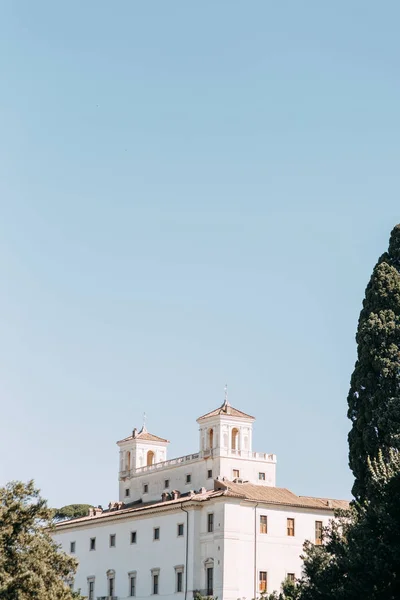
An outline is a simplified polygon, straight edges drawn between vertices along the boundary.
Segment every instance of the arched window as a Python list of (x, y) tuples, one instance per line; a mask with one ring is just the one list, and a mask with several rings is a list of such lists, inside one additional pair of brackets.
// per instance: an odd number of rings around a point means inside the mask
[(126, 457), (125, 470), (130, 470), (131, 466), (131, 452), (129, 451), (126, 452)]
[(153, 451), (148, 451), (147, 456), (147, 466), (150, 466), (154, 464), (154, 460), (155, 456)]
[(209, 431), (209, 448), (212, 449), (214, 445), (214, 433), (212, 427)]
[(239, 431), (237, 428), (233, 428), (235, 429), (232, 429), (231, 440), (231, 446), (232, 450), (238, 450), (239, 440)]

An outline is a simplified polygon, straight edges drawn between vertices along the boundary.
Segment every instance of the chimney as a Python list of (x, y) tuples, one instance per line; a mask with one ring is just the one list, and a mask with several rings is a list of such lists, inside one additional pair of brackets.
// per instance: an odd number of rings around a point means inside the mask
[(98, 507), (93, 507), (90, 509), (89, 510), (89, 516), (93, 517), (97, 517), (97, 516), (102, 514), (103, 510), (100, 506)]
[(134, 428), (132, 433), (132, 437), (135, 438), (136, 438), (137, 434), (137, 428)]
[(172, 499), (175, 500), (179, 498), (180, 498), (180, 492), (177, 490), (173, 490), (172, 493)]

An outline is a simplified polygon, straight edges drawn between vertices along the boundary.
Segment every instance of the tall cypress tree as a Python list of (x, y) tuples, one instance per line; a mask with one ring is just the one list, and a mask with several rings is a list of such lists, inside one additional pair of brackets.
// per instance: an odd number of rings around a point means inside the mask
[(388, 455), (390, 447), (400, 448), (400, 225), (396, 225), (391, 234), (388, 252), (382, 255), (374, 269), (366, 290), (363, 306), (360, 314), (356, 339), (358, 347), (358, 358), (351, 379), (351, 384), (348, 399), (348, 416), (353, 423), (349, 436), (349, 463), (355, 477), (353, 494), (357, 500), (363, 500), (368, 498), (371, 475), (368, 466), (368, 457), (375, 459), (381, 449), (384, 456)]

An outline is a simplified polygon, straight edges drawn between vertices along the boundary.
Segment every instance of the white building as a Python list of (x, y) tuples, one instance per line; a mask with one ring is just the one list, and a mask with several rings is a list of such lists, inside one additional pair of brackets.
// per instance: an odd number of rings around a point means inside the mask
[(167, 461), (167, 440), (150, 434), (145, 427), (120, 441), (119, 502), (110, 504), (108, 510), (93, 509), (88, 517), (62, 522), (57, 525), (55, 537), (65, 551), (74, 555), (79, 561), (79, 568), (73, 585), (91, 600), (102, 598), (147, 598), (153, 595), (185, 600), (192, 598), (194, 590), (224, 600), (253, 599), (263, 591), (279, 590), (284, 578), (300, 577), (302, 544), (307, 538), (319, 544), (321, 531), (333, 515), (333, 509), (348, 506), (345, 501), (297, 496), (288, 490), (276, 487), (276, 455), (252, 451), (252, 430), (254, 418), (234, 408), (225, 400), (223, 406), (197, 419), (200, 431), (198, 452)]

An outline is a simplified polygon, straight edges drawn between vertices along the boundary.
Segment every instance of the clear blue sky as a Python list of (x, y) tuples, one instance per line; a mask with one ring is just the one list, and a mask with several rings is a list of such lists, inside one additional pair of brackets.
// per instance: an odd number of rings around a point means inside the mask
[(349, 498), (351, 478), (347, 465), (347, 393), (356, 351), (354, 336), (365, 287), (377, 257), (386, 249), (390, 230), (400, 219), (399, 187), (400, 91), (400, 7), (397, 1), (280, 2), (258, 1), (102, 1), (4, 0), (0, 5), (0, 341), (0, 481), (34, 478), (53, 506), (75, 502), (104, 503), (117, 498), (118, 453), (115, 441), (129, 434), (147, 412), (149, 431), (171, 439), (170, 458), (198, 450), (197, 417), (221, 404), (226, 381), (232, 404), (256, 416), (254, 449), (278, 454), (278, 484), (301, 494)]

